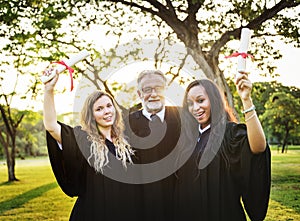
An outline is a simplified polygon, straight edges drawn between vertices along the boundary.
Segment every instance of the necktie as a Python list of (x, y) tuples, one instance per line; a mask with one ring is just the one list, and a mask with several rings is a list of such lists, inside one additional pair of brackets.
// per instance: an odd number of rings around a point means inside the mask
[(197, 142), (201, 142), (200, 141), (202, 134), (200, 131), (198, 137)]
[(154, 114), (150, 116), (151, 120), (151, 121), (153, 124), (157, 124), (162, 123), (159, 117), (155, 114)]

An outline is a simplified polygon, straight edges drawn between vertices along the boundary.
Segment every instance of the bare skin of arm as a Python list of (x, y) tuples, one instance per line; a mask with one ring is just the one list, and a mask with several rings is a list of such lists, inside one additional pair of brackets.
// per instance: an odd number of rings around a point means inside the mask
[[(257, 154), (265, 151), (266, 147), (266, 140), (264, 132), (260, 121), (257, 115), (256, 114), (255, 110), (253, 110), (246, 113), (245, 114), (245, 118), (247, 129), (247, 133), (251, 151), (255, 154)], [(236, 81), (236, 86), (237, 90), (242, 102), (244, 110), (246, 110), (250, 108), (253, 104), (251, 97), (252, 84), (248, 77), (246, 73), (240, 73), (237, 78)]]
[[(55, 106), (54, 95), (54, 89), (56, 84), (58, 80), (58, 74), (56, 74), (56, 75), (53, 79), (48, 82), (47, 81), (44, 85), (44, 95), (43, 114), (44, 118), (43, 119), (45, 129), (47, 130), (54, 139), (60, 143), (62, 142), (61, 137), (61, 126), (57, 123), (57, 119)], [(47, 74), (47, 69), (43, 74)]]

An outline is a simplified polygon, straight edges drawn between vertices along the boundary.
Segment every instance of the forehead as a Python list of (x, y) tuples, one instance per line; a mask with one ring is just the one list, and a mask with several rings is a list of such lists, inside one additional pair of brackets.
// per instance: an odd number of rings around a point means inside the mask
[(165, 82), (162, 76), (155, 74), (147, 74), (149, 75), (145, 75), (141, 80), (139, 84), (141, 87), (150, 86), (161, 86), (165, 85)]
[(105, 95), (102, 96), (95, 101), (94, 106), (101, 106), (105, 105), (109, 103), (112, 103), (111, 99), (109, 97)]
[(197, 86), (192, 87), (189, 91), (187, 95), (187, 98), (190, 99), (196, 98), (202, 96), (207, 96), (207, 95), (206, 91), (204, 87), (200, 85), (195, 85)]

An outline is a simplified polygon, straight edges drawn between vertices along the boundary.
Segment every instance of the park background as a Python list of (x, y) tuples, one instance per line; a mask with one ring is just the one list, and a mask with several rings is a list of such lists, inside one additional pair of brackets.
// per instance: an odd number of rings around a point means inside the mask
[[(300, 182), (300, 141), (299, 118), (300, 110), (299, 49), (299, 28), (300, 2), (296, 0), (267, 1), (196, 1), (58, 1), (9, 1), (5, 0), (0, 3), (0, 40), (1, 55), (0, 77), (1, 89), (0, 106), (1, 110), (0, 123), (0, 220), (67, 220), (74, 200), (65, 196), (57, 186), (49, 164), (45, 141), (45, 133), (42, 121), (42, 101), (43, 87), (38, 76), (50, 63), (70, 56), (85, 48), (91, 52), (91, 56), (76, 66), (74, 76), (74, 90), (70, 92), (70, 79), (67, 73), (61, 74), (57, 92), (57, 104), (58, 119), (71, 124), (77, 124), (77, 119), (73, 104), (80, 103), (82, 95), (87, 95), (78, 89), (95, 88), (104, 89), (116, 97), (123, 108), (139, 107), (134, 80), (137, 73), (143, 69), (158, 68), (167, 73), (171, 90), (174, 84), (183, 87), (192, 79), (206, 77), (214, 80), (228, 96), (229, 104), (235, 109), (240, 121), (244, 120), (240, 112), (241, 104), (233, 86), (233, 75), (236, 71), (236, 60), (224, 58), (239, 49), (239, 39), (242, 26), (253, 30), (249, 52), (255, 59), (247, 61), (250, 78), (254, 83), (253, 98), (256, 108), (272, 150), (272, 184), (270, 206), (266, 220), (300, 220), (299, 194)], [(169, 103), (173, 103), (171, 94)]]

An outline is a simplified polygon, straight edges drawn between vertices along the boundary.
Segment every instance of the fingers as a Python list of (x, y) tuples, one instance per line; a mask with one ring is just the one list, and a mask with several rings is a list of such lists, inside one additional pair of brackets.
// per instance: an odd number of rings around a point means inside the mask
[(248, 73), (244, 72), (239, 72), (238, 74), (237, 72), (236, 79), (236, 84), (239, 80), (244, 79), (248, 79)]
[(252, 84), (248, 77), (248, 73), (242, 72), (243, 73), (239, 73), (236, 78), (236, 82), (235, 83), (238, 88), (238, 89), (249, 88), (251, 89), (252, 88)]
[(42, 74), (47, 81), (43, 83), (45, 83), (49, 81), (57, 75), (58, 73), (57, 69), (55, 68), (56, 67), (51, 65), (49, 66), (44, 70)]
[(47, 91), (49, 90), (53, 90), (58, 80), (59, 75), (57, 69), (55, 67), (51, 66), (48, 67), (48, 68), (43, 71), (43, 82), (45, 86), (45, 90)]
[(43, 75), (48, 76), (52, 75), (54, 73), (52, 72), (56, 70), (52, 67), (49, 67), (51, 68), (46, 68), (48, 69), (44, 70)]

